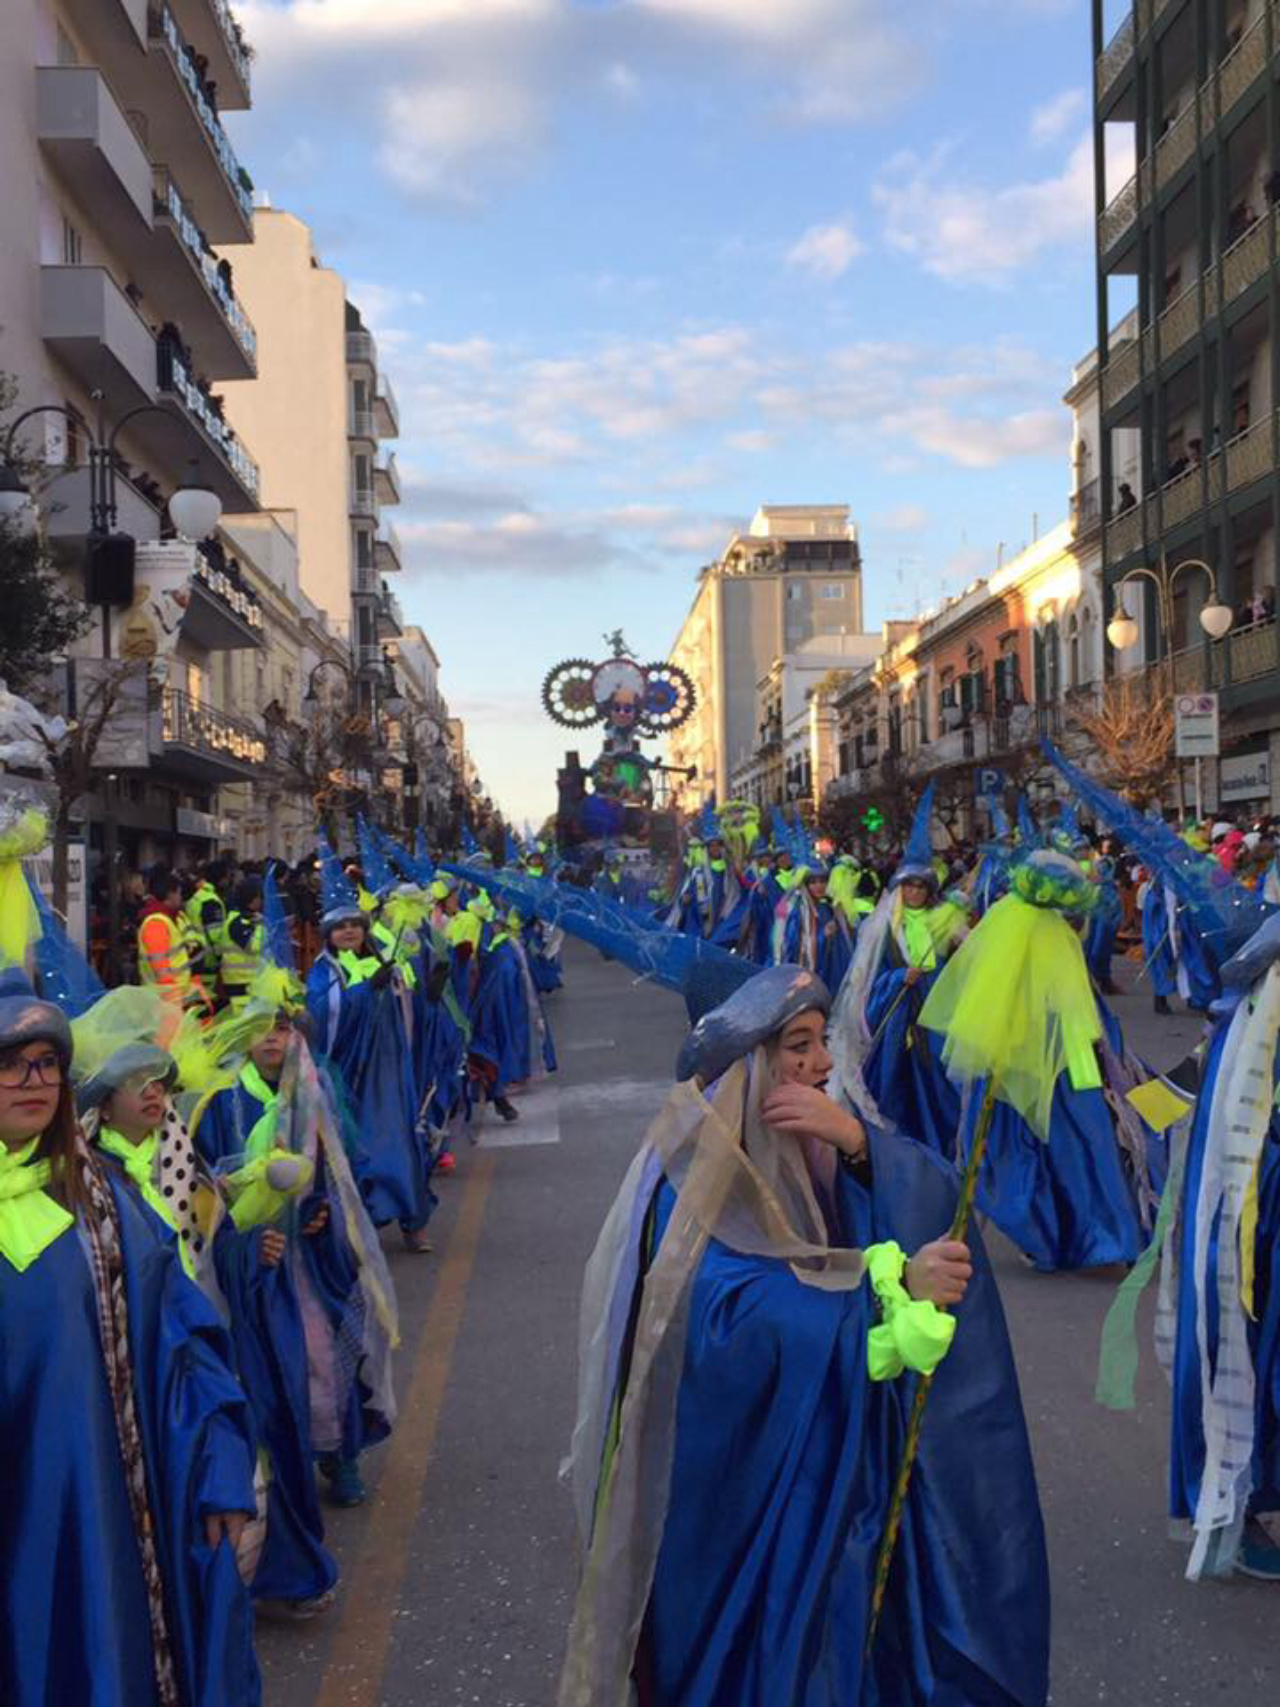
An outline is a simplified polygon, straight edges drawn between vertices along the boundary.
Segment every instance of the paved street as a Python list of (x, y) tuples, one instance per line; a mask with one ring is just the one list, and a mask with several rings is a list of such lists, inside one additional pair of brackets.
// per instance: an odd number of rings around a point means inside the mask
[[(269, 1707), (548, 1706), (552, 1698), (576, 1565), (568, 1501), (556, 1480), (573, 1408), (577, 1296), (582, 1266), (618, 1179), (667, 1084), (684, 1023), (682, 1003), (572, 945), (566, 952), (568, 987), (551, 1001), (561, 1073), (527, 1101), (516, 1128), (485, 1128), (477, 1146), (463, 1145), (456, 1177), (442, 1185), (433, 1258), (393, 1257), (402, 1302), (401, 1419), (395, 1438), (369, 1461), (376, 1493), (364, 1510), (334, 1514), (329, 1534), (345, 1571), (340, 1605), (312, 1626), (260, 1626)], [(1091, 1400), (1099, 1326), (1114, 1289), (1113, 1279), (1035, 1276), (1002, 1244), (995, 1254), (1016, 1343), (1049, 1530), (1055, 1595), (1054, 1707), (1139, 1703), (1236, 1706), (1267, 1699), (1278, 1683), (1275, 1591), (1254, 1583), (1191, 1586), (1182, 1579), (1185, 1548), (1167, 1539), (1163, 1495), (1167, 1393), (1145, 1336), (1139, 1410), (1123, 1418), (1100, 1412)], [(1195, 1023), (1155, 1018), (1145, 986), (1116, 1002), (1136, 1045), (1159, 1066), (1172, 1065), (1196, 1041)]]

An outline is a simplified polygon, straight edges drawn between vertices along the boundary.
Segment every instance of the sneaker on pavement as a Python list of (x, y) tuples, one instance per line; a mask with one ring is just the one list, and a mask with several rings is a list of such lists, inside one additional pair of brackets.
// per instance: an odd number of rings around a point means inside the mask
[(493, 1098), (493, 1105), (504, 1121), (511, 1122), (518, 1120), (519, 1116), (518, 1112), (506, 1096)]
[(1239, 1573), (1258, 1580), (1280, 1581), (1280, 1545), (1245, 1539), (1236, 1560), (1236, 1568)]
[(322, 1462), (322, 1471), (329, 1480), (330, 1498), (335, 1505), (348, 1508), (360, 1505), (367, 1499), (367, 1490), (359, 1474), (358, 1463), (355, 1459), (343, 1459), (338, 1461), (336, 1471), (330, 1472)]
[(306, 1621), (320, 1614), (333, 1604), (336, 1597), (336, 1589), (331, 1589), (322, 1594), (308, 1599), (294, 1600), (265, 1599), (255, 1602), (255, 1610), (259, 1615), (272, 1619), (291, 1621)]
[(456, 1158), (450, 1153), (444, 1152), (437, 1159), (434, 1166), (434, 1171), (445, 1174), (452, 1174), (456, 1169)]

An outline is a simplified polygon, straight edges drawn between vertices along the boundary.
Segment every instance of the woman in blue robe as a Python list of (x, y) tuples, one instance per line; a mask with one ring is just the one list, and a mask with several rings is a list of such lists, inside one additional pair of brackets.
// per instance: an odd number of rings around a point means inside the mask
[(1112, 961), (1123, 911), (1114, 872), (1114, 861), (1108, 856), (1099, 856), (1093, 863), (1091, 875), (1098, 888), (1098, 899), (1090, 917), (1085, 938), (1085, 954), (1090, 973), (1098, 987), (1105, 994), (1117, 994), (1112, 975)]
[[(1170, 1466), (1170, 1516), (1191, 1524), (1194, 1541), (1188, 1574), (1194, 1577), (1240, 1574), (1280, 1582), (1280, 1547), (1259, 1518), (1280, 1513), (1280, 1120), (1271, 1086), (1280, 1082), (1280, 923), (1272, 919), (1222, 970), (1228, 994), (1206, 1058), (1187, 1150), (1176, 1225), (1171, 1234), (1177, 1252)], [(1259, 1072), (1267, 1093), (1256, 1097), (1249, 1088)], [(1235, 1173), (1235, 1190), (1224, 1189)]]
[(426, 1122), (418, 1118), (408, 1017), (408, 996), (396, 968), (371, 950), (366, 916), (357, 908), (338, 906), (321, 919), (324, 945), (307, 978), (307, 1003), (317, 1048), (328, 1058), (358, 1123), (363, 1148), (356, 1174), (370, 1214), (377, 1226), (398, 1220), (407, 1250), (420, 1254), (432, 1249), (425, 1229), (437, 1202), (429, 1186), (433, 1157)]
[(855, 933), (842, 911), (833, 904), (828, 894), (829, 871), (826, 866), (815, 863), (806, 868), (803, 881), (790, 892), (785, 912), (781, 915), (775, 959), (779, 962), (802, 966), (818, 975), (830, 990), (838, 991), (852, 958)]
[(487, 1066), (491, 1101), (505, 1100), (510, 1089), (558, 1068), (554, 1045), (537, 989), (533, 983), (521, 937), (522, 918), (514, 909), (505, 921), (490, 926), (481, 954), (480, 977), (475, 1000), (475, 1018), (470, 1047), (472, 1055)]
[(0, 1644), (0, 1698), (7, 1707), (222, 1707), (260, 1702), (250, 1604), (237, 1568), (234, 1546), (255, 1508), (252, 1429), (243, 1396), (230, 1370), (230, 1345), (209, 1304), (187, 1278), (153, 1217), (83, 1146), (69, 1086), (72, 1038), (62, 1014), (28, 993), (0, 997), (0, 1426), (6, 1445), (0, 1488), (0, 1584), (6, 1640)]
[[(235, 1086), (213, 1097), (196, 1131), (202, 1154), (222, 1173), (231, 1168), (230, 1190), (243, 1192), (243, 1161), (300, 1156), (309, 1165), (299, 1191), (291, 1197), (269, 1194), (254, 1208), (260, 1222), (237, 1201), (238, 1223), (247, 1231), (227, 1260), (226, 1287), (235, 1325), (246, 1335), (247, 1385), (276, 1419), (281, 1454), (293, 1473), (277, 1497), (289, 1503), (297, 1577), (302, 1579), (307, 1537), (322, 1539), (310, 1459), (317, 1458), (335, 1504), (354, 1507), (368, 1497), (358, 1469), (361, 1452), (388, 1437), (396, 1414), (389, 1357), (398, 1337), (394, 1291), (343, 1145), (341, 1118), (330, 1087), (287, 1013), (280, 1013), (272, 1030), (253, 1047)], [(259, 1240), (275, 1254), (271, 1277), (259, 1275), (252, 1258)], [(274, 1600), (303, 1598), (264, 1587)]]
[[(955, 1182), (911, 1142), (870, 1133), (821, 1093), (830, 1063), (822, 1039), (826, 992), (811, 974), (782, 966), (758, 975), (697, 1027), (681, 1058), (679, 1084), (632, 1167), (598, 1242), (584, 1285), (579, 1409), (571, 1465), (587, 1556), (558, 1702), (567, 1707), (849, 1707), (914, 1707), (925, 1702), (1041, 1707), (1047, 1697), (1048, 1585), (1043, 1529), (1013, 1365), (997, 1293), (981, 1252), (936, 1237), (955, 1213)], [(872, 1587), (913, 1392), (903, 1362), (938, 1369), (878, 1628), (872, 1637)], [(922, 1339), (910, 1346), (882, 1283), (887, 1260)], [(932, 1307), (964, 1301), (953, 1320)], [(947, 1330), (920, 1355), (939, 1323)]]

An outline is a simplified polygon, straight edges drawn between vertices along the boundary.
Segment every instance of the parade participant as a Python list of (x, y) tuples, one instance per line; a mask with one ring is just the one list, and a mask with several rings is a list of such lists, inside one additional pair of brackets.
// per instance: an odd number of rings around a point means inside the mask
[(1189, 1577), (1244, 1574), (1280, 1582), (1280, 1547), (1260, 1519), (1280, 1511), (1280, 1280), (1276, 1258), (1280, 1243), (1280, 1120), (1275, 1089), (1280, 1083), (1280, 919), (1272, 917), (1223, 969), (1225, 995), (1204, 1065), (1167, 1260), (1176, 1292), (1170, 1482), (1172, 1518), (1193, 1525)]
[(805, 869), (803, 881), (789, 893), (775, 925), (773, 957), (775, 964), (787, 963), (801, 966), (821, 977), (829, 989), (838, 990), (851, 959), (853, 948), (853, 936), (843, 915), (832, 903), (828, 896), (829, 873), (825, 865), (815, 862)]
[[(992, 1052), (1004, 1067), (1005, 1096), (994, 1107), (977, 1202), (1035, 1266), (1046, 1271), (1133, 1262), (1141, 1247), (1154, 1196), (1151, 1136), (1123, 1098), (1133, 1084), (1118, 1023), (1091, 987), (1078, 933), (1097, 895), (1076, 862), (1056, 849), (1042, 849), (1014, 862), (1009, 893), (988, 912), (938, 976), (920, 1013), (919, 1026), (933, 1037), (930, 1055), (954, 1081), (979, 1047)], [(955, 1092), (956, 1155), (966, 1156), (980, 1108), (978, 1092), (964, 1101)]]
[[(227, 1174), (242, 1237), (227, 1283), (228, 1297), (247, 1341), (242, 1359), (248, 1389), (271, 1404), (261, 1423), (273, 1460), (267, 1555), (278, 1545), (279, 1561), (266, 1557), (256, 1590), (306, 1616), (325, 1604), (337, 1572), (324, 1572), (323, 1529), (315, 1499), (310, 1457), (317, 1457), (335, 1504), (354, 1507), (368, 1497), (358, 1468), (362, 1451), (386, 1438), (396, 1417), (389, 1358), (398, 1338), (395, 1298), (376, 1235), (353, 1177), (334, 1094), (297, 1026), (293, 996), (250, 1051), (234, 1087), (215, 1095), (197, 1127), (197, 1142), (209, 1163)], [(297, 1157), (307, 1164), (301, 1194), (249, 1196), (256, 1163)], [(288, 1502), (287, 1535), (279, 1544), (276, 1504)], [(264, 1273), (253, 1262), (254, 1245), (271, 1258)]]
[(242, 878), (233, 891), (231, 911), (227, 914), (221, 957), (221, 984), (226, 999), (233, 1004), (242, 1003), (262, 964), (264, 935), (262, 920), (262, 880), (254, 876)]
[(184, 910), (194, 972), (208, 989), (214, 989), (217, 984), (225, 938), (226, 910), (223, 893), (228, 877), (227, 868), (220, 860), (210, 861), (202, 868), (195, 889), (185, 904)]
[(530, 971), (522, 936), (523, 921), (521, 913), (513, 907), (502, 920), (495, 919), (484, 943), (479, 986), (476, 994), (470, 1054), (484, 1065), (488, 1098), (503, 1117), (508, 1120), (518, 1113), (510, 1103), (508, 1092), (557, 1069), (554, 1046), (542, 1003)]
[(954, 1101), (917, 1034), (918, 1015), (941, 966), (967, 933), (965, 910), (954, 900), (942, 900), (932, 861), (931, 823), (934, 787), (928, 786), (920, 798), (902, 860), (872, 913), (860, 928), (848, 974), (839, 992), (833, 1034), (841, 1087), (864, 1118), (909, 1134), (950, 1157), (954, 1139)]
[(1115, 861), (1107, 855), (1100, 855), (1092, 861), (1090, 875), (1098, 890), (1097, 900), (1090, 914), (1086, 933), (1085, 952), (1090, 973), (1100, 990), (1107, 995), (1119, 993), (1113, 980), (1111, 964), (1122, 916), (1122, 907), (1115, 875)]
[(372, 951), (366, 917), (340, 873), (331, 849), (322, 841), (321, 864), (326, 906), (321, 922), (323, 947), (307, 978), (307, 1006), (314, 1025), (317, 1047), (327, 1056), (353, 1112), (363, 1150), (357, 1177), (375, 1225), (399, 1221), (407, 1250), (420, 1254), (432, 1250), (425, 1230), (436, 1203), (429, 1186), (431, 1152), (428, 1136), (417, 1120), (405, 991), (397, 970)]
[[(782, 966), (758, 974), (697, 1026), (681, 1054), (677, 1084), (619, 1192), (587, 1269), (581, 1311), (579, 1404), (569, 1468), (586, 1557), (558, 1699), (564, 1707), (774, 1707), (783, 1702), (832, 1707), (859, 1701), (906, 1707), (927, 1699), (1040, 1707), (1047, 1697), (1048, 1581), (1041, 1516), (1010, 1349), (994, 1282), (982, 1252), (944, 1237), (956, 1207), (954, 1183), (918, 1146), (868, 1130), (824, 1094), (826, 989), (809, 972)], [(912, 1391), (903, 1369), (938, 1370), (878, 1629), (870, 1642), (873, 1587)]]
[(152, 869), (149, 881), (149, 894), (141, 916), (137, 932), (138, 975), (141, 982), (158, 986), (181, 1007), (212, 1011), (212, 1002), (207, 990), (193, 970), (191, 954), (182, 920), (182, 888), (180, 878), (166, 867), (158, 866)]
[(0, 1578), (9, 1638), (0, 1649), (0, 1698), (10, 1707), (91, 1701), (95, 1707), (252, 1707), (261, 1699), (248, 1600), (236, 1566), (235, 1546), (255, 1508), (251, 1432), (244, 1399), (229, 1369), (230, 1346), (210, 1307), (154, 1233), (155, 1221), (83, 1146), (69, 1083), (73, 1042), (66, 1018), (12, 980), (0, 1001), (0, 1328), (6, 1373), (0, 1409), (11, 1486), (28, 1497), (5, 1500), (0, 1518)]

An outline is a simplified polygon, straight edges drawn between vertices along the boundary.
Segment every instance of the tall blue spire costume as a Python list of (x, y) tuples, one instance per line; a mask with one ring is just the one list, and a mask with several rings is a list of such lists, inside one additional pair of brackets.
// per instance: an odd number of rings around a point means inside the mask
[[(0, 1593), (8, 1639), (0, 1648), (0, 1698), (10, 1707), (82, 1702), (97, 1707), (217, 1707), (232, 1701), (254, 1707), (260, 1696), (249, 1603), (228, 1541), (210, 1549), (203, 1532), (206, 1515), (254, 1512), (252, 1432), (243, 1397), (229, 1369), (230, 1348), (216, 1316), (158, 1233), (158, 1222), (92, 1158), (80, 1152), (85, 1202), (29, 1261), (0, 1254), (0, 1422), (6, 1443), (6, 1496), (0, 1503)], [(72, 1052), (66, 1021), (57, 1009), (19, 992), (16, 979), (0, 1002), (0, 1047), (47, 1039), (68, 1064)], [(18, 1152), (0, 1158), (8, 1172)], [(62, 1200), (55, 1180), (47, 1197)]]
[[(370, 952), (367, 920), (324, 837), (319, 838), (325, 912), (320, 923), (325, 945), (307, 977), (307, 1006), (314, 1025), (317, 1047), (328, 1057), (355, 1116), (363, 1149), (357, 1165), (357, 1179), (375, 1224), (398, 1221), (407, 1236), (422, 1231), (436, 1204), (428, 1182), (433, 1158), (425, 1125), (419, 1122), (411, 1055), (408, 999), (397, 969)], [(358, 952), (335, 950), (331, 936), (338, 924), (358, 922), (365, 926), (365, 947)]]
[(774, 961), (803, 967), (816, 973), (831, 990), (839, 989), (852, 957), (854, 937), (843, 911), (836, 907), (825, 887), (820, 897), (810, 885), (827, 884), (829, 872), (825, 865), (816, 861), (804, 868), (803, 878), (789, 893), (785, 910), (777, 920)]
[(634, 1680), (642, 1707), (911, 1706), (926, 1701), (1041, 1707), (1047, 1696), (1048, 1577), (1035, 1481), (999, 1299), (982, 1255), (938, 1376), (905, 1528), (877, 1640), (866, 1654), (871, 1581), (910, 1398), (910, 1381), (875, 1378), (868, 1350), (878, 1330), (866, 1268), (873, 1238), (913, 1247), (949, 1223), (955, 1186), (927, 1153), (904, 1141), (871, 1134), (871, 1183), (764, 1127), (758, 1109), (771, 1075), (769, 1045), (789, 1019), (828, 1000), (818, 980), (789, 966), (759, 974), (694, 1032), (678, 1070), (703, 1082), (678, 1084), (632, 1167), (599, 1238), (583, 1287), (579, 1404), (570, 1469), (587, 1559), (559, 1695), (559, 1707), (622, 1707)]

